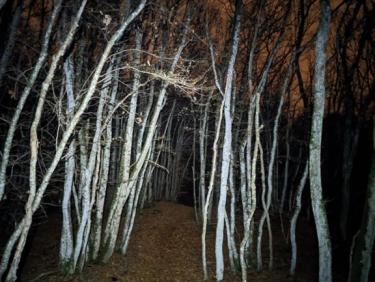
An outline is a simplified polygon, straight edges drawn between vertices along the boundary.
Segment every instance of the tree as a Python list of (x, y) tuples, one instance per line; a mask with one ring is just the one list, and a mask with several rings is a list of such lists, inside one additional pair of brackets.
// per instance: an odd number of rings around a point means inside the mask
[(332, 267), (331, 242), (327, 216), (325, 209), (323, 198), (321, 178), (321, 141), (322, 137), (325, 97), (325, 73), (326, 47), (329, 30), (330, 16), (330, 8), (328, 0), (320, 0), (320, 19), (318, 31), (316, 39), (316, 44), (315, 53), (316, 57), (314, 78), (313, 93), (314, 102), (313, 106), (312, 123), (309, 150), (310, 154), (309, 159), (309, 167), (311, 199), (315, 222), (319, 248), (319, 281), (323, 282), (332, 281)]
[(215, 251), (216, 257), (216, 277), (217, 281), (222, 281), (224, 273), (224, 262), (222, 246), (223, 246), (224, 232), (224, 222), (226, 201), (229, 173), (229, 166), (231, 161), (232, 147), (232, 122), (231, 108), (232, 92), (234, 73), (234, 68), (238, 50), (241, 21), (242, 0), (237, 0), (236, 3), (235, 17), (234, 21), (235, 23), (232, 38), (231, 54), (227, 70), (224, 92), (224, 140), (222, 154), (222, 161), (220, 179), (220, 195), (218, 205), (218, 217), (216, 231)]

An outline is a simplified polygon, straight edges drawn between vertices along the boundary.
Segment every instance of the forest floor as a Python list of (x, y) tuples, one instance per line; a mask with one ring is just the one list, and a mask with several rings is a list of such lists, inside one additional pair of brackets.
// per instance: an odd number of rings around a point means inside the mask
[[(155, 206), (143, 210), (136, 219), (135, 226), (130, 242), (127, 257), (116, 253), (107, 264), (90, 264), (85, 267), (82, 273), (76, 275), (64, 277), (57, 271), (58, 257), (58, 244), (60, 233), (59, 218), (50, 218), (48, 223), (38, 226), (33, 235), (27, 257), (21, 270), (22, 274), (21, 281), (69, 281), (73, 282), (84, 281), (161, 281), (165, 282), (172, 281), (202, 281), (201, 250), (201, 237), (200, 227), (195, 222), (193, 208), (179, 204), (164, 202), (158, 202)], [(274, 269), (270, 271), (257, 272), (253, 270), (249, 270), (249, 280), (266, 282), (275, 281), (315, 281), (316, 275), (312, 254), (301, 250), (300, 266), (296, 278), (288, 276), (289, 258), (289, 249), (279, 230), (274, 230), (274, 250), (275, 254)], [(211, 279), (214, 279), (214, 230), (212, 227), (207, 236), (208, 252), (208, 265)], [(225, 269), (225, 281), (240, 281), (239, 275), (231, 273), (230, 269)], [(264, 263), (267, 267), (267, 259), (265, 255)], [(265, 245), (264, 254), (268, 251)]]

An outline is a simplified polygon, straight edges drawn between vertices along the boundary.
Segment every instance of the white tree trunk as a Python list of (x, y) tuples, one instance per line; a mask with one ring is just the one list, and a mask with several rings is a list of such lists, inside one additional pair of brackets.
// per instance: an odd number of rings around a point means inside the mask
[[(83, 99), (80, 106), (72, 119), (63, 135), (61, 140), (57, 147), (56, 152), (49, 167), (46, 172), (35, 196), (30, 195), (34, 200), (30, 205), (28, 204), (27, 212), (23, 219), (20, 222), (11, 236), (3, 253), (0, 265), (0, 279), (8, 267), (9, 260), (12, 254), (12, 251), (16, 242), (20, 241), (15, 254), (11, 269), (8, 274), (9, 281), (14, 281), (16, 278), (16, 274), (20, 258), (32, 220), (32, 216), (39, 207), (40, 203), (54, 171), (62, 156), (67, 143), (81, 117), (93, 95), (95, 91), (101, 72), (113, 46), (122, 35), (127, 27), (142, 10), (146, 4), (146, 0), (142, 0), (135, 11), (133, 11), (127, 19), (122, 23), (120, 27), (110, 39), (104, 51), (96, 68), (86, 94)], [(85, 0), (82, 3), (73, 26), (77, 27), (80, 16), (87, 1)]]
[[(119, 186), (121, 194), (117, 196), (118, 200), (115, 199), (114, 205), (111, 209), (106, 228), (106, 232), (104, 240), (106, 250), (103, 259), (104, 262), (108, 261), (114, 250), (119, 228), (120, 218), (123, 206), (125, 203), (129, 194), (129, 189), (133, 186), (137, 179), (149, 152), (156, 127), (156, 124), (160, 114), (160, 112), (163, 107), (167, 89), (169, 83), (165, 82), (159, 94), (158, 100), (157, 100), (149, 126), (149, 130), (144, 142), (143, 147), (138, 159), (136, 160), (133, 168), (129, 176), (123, 175), (122, 180)], [(170, 71), (172, 73), (174, 72), (183, 50), (185, 46), (187, 29), (190, 23), (190, 19), (186, 25), (181, 43), (174, 57)], [(128, 163), (124, 160), (124, 164)], [(130, 133), (130, 127), (128, 133)]]
[(321, 177), (321, 143), (323, 124), (325, 97), (325, 64), (326, 58), (325, 49), (328, 37), (330, 18), (330, 8), (328, 0), (320, 0), (321, 15), (318, 32), (316, 40), (316, 58), (313, 90), (314, 98), (314, 102), (310, 143), (309, 172), (310, 178), (310, 185), (312, 208), (315, 220), (319, 249), (319, 282), (328, 282), (332, 281), (332, 272), (331, 241), (330, 237), (327, 217), (323, 200)]
[(30, 139), (30, 145), (31, 149), (29, 182), (30, 186), (28, 200), (25, 206), (26, 213), (24, 219), (24, 226), (19, 238), (18, 243), (6, 280), (9, 281), (14, 281), (17, 277), (17, 270), (26, 241), (29, 229), (31, 225), (34, 211), (33, 207), (37, 198), (37, 185), (36, 172), (38, 152), (38, 143), (37, 129), (41, 118), (45, 100), (48, 90), (53, 78), (58, 65), (58, 63), (72, 41), (85, 6), (87, 1), (85, 0), (82, 3), (80, 8), (62, 45), (54, 56), (51, 63), (48, 73), (42, 85), (42, 88), (39, 97), (34, 119), (31, 126)]
[[(98, 258), (99, 250), (101, 242), (102, 228), (102, 224), (106, 194), (108, 178), (109, 174), (110, 160), (112, 140), (112, 120), (106, 125), (105, 146), (104, 144), (103, 160), (101, 168), (100, 177), (99, 188), (97, 193), (96, 204), (95, 223), (94, 225), (93, 242), (92, 259), (95, 260)], [(116, 100), (117, 92), (117, 81), (119, 77), (118, 63), (115, 64), (116, 69), (112, 81), (111, 95), (107, 109), (107, 112), (110, 113), (113, 109)], [(111, 70), (106, 74), (108, 74), (107, 79), (111, 79)]]
[[(270, 222), (269, 214), (270, 213), (266, 212), (264, 217), (262, 216), (258, 226), (257, 249), (257, 271), (261, 271), (263, 266), (262, 263), (262, 252), (261, 248), (262, 244), (263, 230), (264, 221), (268, 222), (267, 223), (269, 244), (270, 256), (271, 259), (273, 254), (272, 251), (272, 236)], [(261, 198), (262, 207), (265, 212), (267, 209), (266, 197), (266, 193), (267, 187), (265, 178), (265, 170), (264, 159), (263, 148), (261, 142), (259, 142), (259, 158), (260, 162), (261, 180), (262, 189)]]
[(228, 221), (229, 227), (228, 245), (229, 247), (230, 257), (232, 257), (233, 263), (231, 270), (235, 272), (238, 266), (238, 255), (237, 246), (235, 238), (236, 212), (236, 199), (235, 186), (234, 188), (235, 182), (234, 184), (233, 160), (231, 160), (229, 175), (229, 180), (230, 202), (230, 217)]
[(199, 182), (200, 200), (201, 198), (200, 204), (202, 216), (203, 219), (204, 206), (205, 204), (206, 190), (206, 145), (207, 136), (206, 138), (207, 129), (207, 125), (208, 113), (209, 105), (211, 98), (213, 92), (211, 91), (203, 111), (203, 118), (200, 122), (199, 135), (199, 146), (200, 174)]
[[(247, 127), (246, 134), (244, 142), (246, 142), (245, 155), (245, 166), (246, 174), (245, 172), (246, 180), (245, 194), (244, 196), (246, 216), (245, 215), (246, 221), (244, 219), (244, 234), (249, 232), (247, 241), (244, 247), (244, 260), (246, 261), (252, 258), (250, 256), (256, 257), (252, 253), (254, 232), (254, 227), (253, 221), (249, 220), (250, 215), (252, 206), (252, 197), (251, 193), (252, 189), (251, 185), (252, 181), (252, 157), (251, 150), (252, 150), (254, 114), (256, 105), (256, 94), (251, 99), (248, 112)], [(252, 82), (249, 82), (250, 86), (252, 85)], [(249, 221), (249, 225), (247, 226), (247, 221)]]
[[(24, 106), (28, 97), (39, 74), (40, 70), (43, 66), (48, 54), (48, 49), (49, 43), (51, 36), (52, 30), (61, 9), (62, 0), (59, 0), (55, 5), (50, 18), (43, 40), (41, 49), (40, 54), (30, 77), (27, 84), (22, 93), (16, 109), (10, 124), (4, 145), (4, 148), (2, 154), (0, 172), (0, 201), (2, 200), (4, 193), (6, 182), (6, 171), (8, 164), (10, 151), (17, 125), (19, 119)], [(1, 278), (2, 271), (0, 267), (0, 276)]]
[(278, 130), (280, 119), (281, 114), (284, 102), (284, 96), (287, 90), (292, 72), (292, 64), (290, 64), (281, 90), (281, 94), (277, 112), (274, 122), (273, 130), (272, 143), (270, 158), (267, 175), (267, 186), (268, 188), (266, 198), (266, 202), (263, 213), (261, 217), (259, 225), (258, 246), (258, 271), (259, 271), (262, 266), (262, 262), (259, 258), (261, 258), (261, 254), (259, 252), (261, 252), (261, 240), (264, 222), (267, 219), (267, 224), (269, 240), (269, 269), (273, 269), (273, 255), (272, 232), (270, 222), (269, 214), (269, 210), (271, 205), (273, 189), (273, 177), (274, 165), (276, 157), (276, 151), (278, 140)]
[[(65, 172), (64, 191), (62, 203), (62, 227), (60, 245), (60, 268), (64, 273), (72, 273), (71, 267), (73, 251), (73, 231), (71, 215), (71, 197), (74, 184), (75, 160), (75, 154), (76, 144), (74, 138), (70, 144), (67, 151), (65, 163)], [(67, 96), (67, 120), (70, 121), (74, 113), (75, 102), (73, 84), (74, 86), (73, 77), (74, 70), (73, 67), (72, 56), (69, 56), (64, 64), (64, 72), (66, 84), (65, 89)]]
[(219, 109), (219, 115), (217, 119), (216, 127), (215, 132), (215, 138), (213, 143), (212, 156), (212, 161), (210, 177), (207, 196), (206, 201), (204, 208), (203, 220), (202, 235), (202, 260), (204, 276), (204, 280), (208, 280), (207, 260), (206, 255), (206, 237), (207, 229), (208, 211), (210, 203), (210, 199), (212, 194), (215, 180), (217, 166), (218, 144), (221, 129), (222, 117), (223, 117), (224, 101), (222, 102)]
[(295, 195), (295, 209), (292, 216), (290, 223), (290, 231), (291, 253), (291, 258), (290, 275), (294, 275), (295, 273), (296, 266), (297, 260), (297, 253), (296, 232), (296, 227), (298, 218), (301, 208), (302, 193), (306, 184), (308, 173), (308, 163), (306, 163), (304, 171)]
[(112, 66), (110, 65), (107, 70), (105, 78), (102, 89), (100, 92), (100, 96), (96, 116), (95, 132), (93, 138), (90, 153), (87, 164), (84, 171), (84, 179), (83, 186), (79, 188), (82, 190), (82, 206), (81, 221), (77, 233), (74, 252), (73, 270), (75, 270), (80, 256), (84, 256), (85, 254), (84, 242), (87, 240), (85, 235), (90, 226), (89, 222), (91, 218), (91, 207), (93, 199), (92, 193), (96, 194), (95, 193), (92, 187), (94, 171), (97, 166), (97, 162), (101, 136), (102, 131), (103, 115), (104, 106), (107, 98), (108, 92), (108, 88), (110, 84), (112, 75)]
[(251, 204), (244, 231), (244, 237), (241, 243), (240, 248), (240, 259), (241, 267), (242, 281), (247, 281), (247, 268), (245, 254), (245, 250), (251, 235), (250, 228), (251, 228), (251, 224), (256, 208), (257, 201), (256, 196), (256, 168), (257, 164), (260, 141), (260, 135), (261, 127), (259, 123), (259, 101), (260, 97), (259, 93), (255, 93), (255, 120), (254, 124), (255, 128), (255, 143), (253, 152), (252, 156), (251, 169), (250, 195), (248, 196), (248, 200), (250, 199)]
[(231, 111), (232, 89), (234, 74), (234, 68), (238, 50), (240, 29), (240, 13), (241, 5), (236, 6), (235, 27), (233, 36), (232, 49), (227, 71), (224, 96), (224, 119), (225, 123), (224, 130), (224, 141), (222, 153), (222, 161), (220, 177), (220, 192), (217, 213), (217, 219), (216, 234), (215, 247), (216, 269), (216, 277), (217, 281), (222, 281), (224, 274), (223, 242), (224, 236), (224, 220), (226, 201), (229, 172), (229, 168), (231, 156), (232, 138), (232, 118)]
[[(133, 143), (133, 131), (135, 122), (137, 107), (138, 95), (138, 91), (140, 83), (140, 73), (135, 70), (133, 86), (132, 90), (133, 94), (130, 101), (128, 117), (125, 133), (121, 164), (121, 181), (116, 190), (115, 197), (112, 203), (105, 232), (105, 239), (106, 248), (103, 261), (107, 261), (112, 256), (118, 234), (118, 230), (121, 218), (122, 211), (128, 197), (130, 195), (134, 198), (134, 192), (130, 190), (135, 186), (130, 186), (129, 183), (131, 159)], [(136, 49), (139, 49), (142, 39), (142, 33), (138, 31), (137, 34), (137, 45)], [(136, 51), (134, 64), (139, 65), (140, 59), (140, 55), (139, 51)]]

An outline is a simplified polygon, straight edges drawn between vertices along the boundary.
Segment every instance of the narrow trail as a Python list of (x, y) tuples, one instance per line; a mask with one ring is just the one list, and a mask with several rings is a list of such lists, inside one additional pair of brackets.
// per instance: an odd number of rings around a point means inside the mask
[(165, 202), (159, 202), (156, 206), (150, 209), (145, 209), (139, 217), (130, 244), (128, 256), (129, 262), (127, 275), (128, 281), (202, 281), (202, 270), (200, 256), (201, 248), (199, 227), (194, 221), (194, 212), (191, 207)]
[[(130, 239), (128, 252), (126, 256), (115, 253), (107, 264), (90, 264), (79, 274), (67, 277), (63, 277), (56, 271), (57, 267), (58, 248), (57, 244), (60, 232), (59, 219), (52, 220), (47, 224), (40, 227), (32, 243), (30, 254), (25, 266), (22, 281), (112, 281), (148, 281), (152, 282), (185, 281), (203, 281), (203, 274), (201, 260), (201, 233), (200, 228), (194, 220), (194, 211), (192, 207), (168, 202), (158, 202), (155, 206), (142, 210), (137, 216), (133, 232)], [(209, 252), (208, 263), (212, 277), (214, 277), (213, 240), (213, 234), (207, 234)], [(225, 281), (240, 281), (238, 277), (232, 275), (228, 270)]]
[[(51, 218), (47, 224), (41, 225), (36, 232), (31, 247), (29, 256), (24, 267), (21, 281), (64, 281), (79, 282), (84, 281), (91, 282), (122, 281), (126, 282), (130, 281), (163, 282), (185, 282), (203, 281), (203, 274), (201, 262), (201, 232), (200, 227), (194, 220), (194, 211), (192, 207), (168, 202), (158, 202), (152, 207), (142, 210), (136, 219), (135, 226), (129, 244), (128, 252), (126, 256), (116, 253), (107, 264), (88, 264), (80, 274), (64, 277), (57, 271), (58, 243), (60, 232), (59, 218)], [(276, 268), (272, 271), (264, 271), (259, 273), (253, 270), (249, 271), (249, 280), (254, 281), (262, 281), (266, 282), (277, 281), (315, 281), (309, 277), (293, 278), (287, 275), (288, 261), (279, 261)], [(207, 247), (209, 274), (213, 282), (215, 265), (214, 256), (214, 234), (211, 230), (207, 235)], [(224, 281), (231, 282), (240, 281), (240, 277), (226, 268)], [(283, 249), (279, 252), (286, 254)]]

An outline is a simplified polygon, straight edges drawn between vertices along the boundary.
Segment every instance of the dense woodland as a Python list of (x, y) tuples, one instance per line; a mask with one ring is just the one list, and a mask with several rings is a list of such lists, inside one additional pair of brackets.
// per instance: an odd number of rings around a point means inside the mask
[[(308, 241), (316, 242), (316, 278), (320, 281), (374, 281), (375, 275), (371, 265), (375, 232), (375, 131), (373, 127), (375, 92), (375, 3), (369, 0), (105, 0), (0, 0), (0, 236), (0, 281), (15, 281), (22, 274), (19, 266), (27, 257), (30, 231), (54, 214), (59, 214), (60, 236), (58, 258), (61, 277), (68, 277), (85, 270), (87, 263), (108, 263), (116, 252), (127, 254), (139, 213), (159, 201), (171, 201), (194, 206), (194, 219), (200, 231), (201, 251), (195, 255), (201, 259), (201, 279), (222, 281), (230, 271), (241, 281), (258, 281), (249, 271), (270, 271), (278, 267), (274, 249), (274, 238), (284, 238), (289, 268), (287, 275), (298, 280), (299, 256)], [(310, 237), (301, 238), (299, 225), (302, 221), (313, 230)], [(214, 249), (206, 248), (207, 236), (214, 233)], [(207, 264), (207, 256), (212, 250), (215, 260), (214, 264)], [(282, 230), (282, 236), (275, 236), (275, 230)]]

